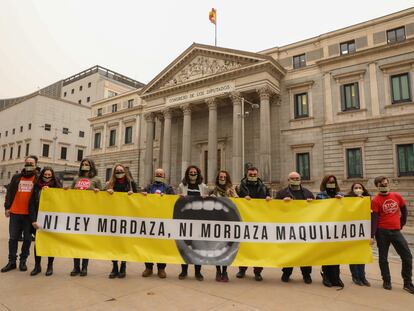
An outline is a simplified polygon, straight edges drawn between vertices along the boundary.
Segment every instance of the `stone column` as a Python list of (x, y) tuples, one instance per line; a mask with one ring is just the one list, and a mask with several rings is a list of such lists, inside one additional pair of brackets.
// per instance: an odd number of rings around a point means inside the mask
[(105, 121), (102, 133), (102, 142), (101, 149), (102, 147), (102, 152), (105, 152), (106, 151), (107, 141), (107, 124)]
[(191, 164), (191, 109), (189, 104), (186, 104), (181, 106), (181, 108), (183, 112), (183, 128), (182, 149), (182, 176), (184, 176), (185, 171), (187, 167)]
[(209, 116), (208, 139), (208, 174), (207, 179), (209, 184), (215, 184), (215, 179), (217, 172), (217, 104), (215, 98), (211, 98), (206, 100), (208, 106), (209, 112)]
[(243, 175), (242, 162), (242, 149), (241, 122), (242, 118), (241, 113), (241, 98), (240, 93), (235, 92), (230, 95), (233, 105), (233, 127), (232, 150), (232, 169), (231, 176), (234, 183), (239, 183)]
[(152, 113), (148, 113), (145, 115), (146, 125), (146, 140), (145, 144), (144, 175), (144, 181), (145, 185), (151, 182), (153, 173), (153, 152), (154, 130), (154, 114)]
[(171, 160), (171, 127), (172, 115), (171, 110), (167, 108), (163, 111), (164, 121), (163, 137), (162, 156), (162, 168), (164, 169), (166, 176), (167, 181), (170, 182), (171, 178), (170, 174)]
[(122, 144), (123, 144), (122, 135), (123, 137), (122, 133), (124, 129), (123, 128), (123, 122), (121, 119), (118, 126), (118, 134), (116, 145), (117, 143), (117, 149), (120, 150), (121, 150)]
[(260, 175), (264, 182), (271, 182), (271, 144), (270, 113), (270, 97), (272, 93), (271, 89), (268, 87), (263, 87), (257, 90), (260, 97), (260, 137), (259, 160), (259, 165)]

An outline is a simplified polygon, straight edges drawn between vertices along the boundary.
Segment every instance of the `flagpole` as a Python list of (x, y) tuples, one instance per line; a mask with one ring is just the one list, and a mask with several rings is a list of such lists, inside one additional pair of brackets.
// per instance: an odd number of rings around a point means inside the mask
[(215, 45), (217, 48), (217, 10), (215, 13)]

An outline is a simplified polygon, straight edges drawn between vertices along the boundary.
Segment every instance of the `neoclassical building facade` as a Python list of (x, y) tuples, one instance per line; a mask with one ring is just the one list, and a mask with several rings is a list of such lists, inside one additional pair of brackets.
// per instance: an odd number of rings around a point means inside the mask
[[(199, 44), (193, 44), (144, 87), (134, 92), (140, 102), (136, 117), (141, 119), (134, 126), (138, 127), (135, 150), (138, 161), (134, 162), (134, 176), (142, 187), (151, 180), (154, 167), (164, 167), (170, 184), (177, 186), (187, 165), (194, 164), (201, 168), (205, 181), (212, 183), (219, 169), (228, 170), (236, 184), (243, 176), (245, 163), (249, 162), (258, 167), (262, 179), (275, 191), (286, 185), (288, 172), (296, 170), (301, 173), (305, 186), (316, 192), (325, 173), (338, 176), (343, 191), (347, 192), (353, 182), (361, 182), (374, 191), (373, 178), (383, 173), (391, 178), (393, 189), (402, 193), (410, 206), (414, 205), (414, 9), (406, 10), (324, 34), (292, 44), (255, 53)], [(97, 127), (105, 116), (97, 116), (102, 103), (92, 106), (92, 134), (102, 132), (103, 127)], [(99, 158), (108, 157), (100, 148), (92, 148), (92, 156)], [(101, 137), (109, 135), (108, 130)]]

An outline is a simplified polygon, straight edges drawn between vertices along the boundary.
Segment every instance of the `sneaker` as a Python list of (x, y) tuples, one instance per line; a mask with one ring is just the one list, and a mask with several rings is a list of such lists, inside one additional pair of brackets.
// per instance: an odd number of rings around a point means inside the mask
[(255, 273), (255, 281), (262, 281), (263, 279), (260, 273)]
[(163, 279), (166, 278), (167, 274), (166, 276), (166, 273), (164, 269), (159, 269), (157, 274), (159, 278)]
[(25, 261), (22, 262), (22, 260), (19, 264), (19, 270), (22, 271), (27, 271), (27, 266)]
[(368, 281), (365, 277), (361, 279), (362, 284), (365, 286), (370, 287), (371, 285), (369, 281)]
[(283, 273), (281, 279), (281, 281), (286, 283), (289, 282), (290, 278), (290, 275), (286, 273)]
[(181, 272), (178, 277), (180, 280), (183, 280), (187, 278), (187, 272)]
[(16, 269), (16, 266), (17, 268), (15, 261), (14, 263), (12, 262), (8, 262), (8, 264), (1, 269), (1, 271), (2, 273), (10, 271)]
[(392, 290), (392, 288), (391, 281), (383, 281), (383, 288), (387, 290)]
[(303, 275), (303, 279), (305, 284), (310, 284), (312, 283), (312, 279), (310, 274), (305, 274), (307, 275)]
[(222, 278), (222, 277), (221, 273), (217, 271), (216, 274), (216, 278), (214, 279), (218, 282), (221, 282)]
[(364, 285), (362, 281), (362, 280), (359, 279), (355, 277), (352, 277), (352, 279), (353, 283), (357, 285), (362, 286)]
[(143, 272), (142, 275), (142, 277), (148, 277), (152, 275), (153, 274), (153, 270), (151, 269), (146, 268)]
[(221, 281), (224, 282), (229, 282), (229, 280), (227, 272), (224, 272), (221, 277)]
[(236, 275), (237, 278), (244, 278), (246, 273), (246, 271), (244, 270), (239, 270), (239, 271)]
[(204, 279), (203, 275), (200, 273), (196, 273), (195, 276), (196, 280), (201, 281), (205, 280)]
[(414, 285), (411, 283), (407, 283), (409, 284), (404, 284), (404, 285), (403, 289), (412, 294), (414, 294)]

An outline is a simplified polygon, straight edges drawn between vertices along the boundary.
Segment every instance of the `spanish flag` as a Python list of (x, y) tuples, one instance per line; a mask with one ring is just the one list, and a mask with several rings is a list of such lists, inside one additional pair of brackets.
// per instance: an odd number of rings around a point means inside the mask
[(209, 19), (211, 22), (212, 23), (215, 25), (216, 25), (216, 9), (214, 8), (213, 7), (209, 13)]

